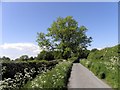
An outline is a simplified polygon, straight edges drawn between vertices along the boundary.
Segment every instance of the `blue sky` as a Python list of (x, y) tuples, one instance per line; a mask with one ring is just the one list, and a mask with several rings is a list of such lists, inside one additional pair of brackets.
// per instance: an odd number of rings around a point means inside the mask
[(87, 35), (92, 37), (93, 38), (93, 42), (91, 44), (92, 46), (88, 48), (100, 48), (112, 46), (116, 45), (118, 42), (118, 9), (117, 2), (103, 2), (105, 3), (97, 2), (93, 2), (89, 3), (85, 2), (86, 3), (81, 2), (73, 3), (52, 3), (54, 2), (48, 3), (44, 3), (40, 2), (34, 3), (28, 3), (23, 2), (25, 3), (2, 3), (2, 44), (8, 43), (6, 44), (17, 43), (31, 43), (37, 45), (36, 40), (37, 32), (42, 32), (47, 33), (47, 28), (51, 25), (53, 21), (55, 21), (57, 17), (62, 16), (60, 17), (72, 16), (79, 24), (79, 26), (83, 25), (87, 27), (88, 28)]

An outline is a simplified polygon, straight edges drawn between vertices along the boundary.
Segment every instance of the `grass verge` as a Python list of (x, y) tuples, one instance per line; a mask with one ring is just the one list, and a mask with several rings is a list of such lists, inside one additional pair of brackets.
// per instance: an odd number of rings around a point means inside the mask
[(45, 72), (40, 75), (39, 75), (33, 80), (29, 82), (24, 86), (22, 90), (30, 89), (31, 88), (33, 89), (38, 88), (42, 88), (40, 89), (46, 88), (47, 90), (47, 88), (51, 89), (56, 88), (58, 89), (67, 88), (67, 84), (70, 72), (72, 66), (72, 62), (70, 61), (62, 61), (64, 62), (59, 62), (61, 63), (57, 64), (55, 68), (54, 68), (50, 71)]

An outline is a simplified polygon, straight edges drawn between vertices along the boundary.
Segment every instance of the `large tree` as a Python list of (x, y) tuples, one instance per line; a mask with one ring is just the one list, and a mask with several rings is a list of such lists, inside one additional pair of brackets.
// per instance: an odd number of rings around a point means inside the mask
[(91, 37), (87, 37), (86, 33), (87, 29), (85, 26), (80, 26), (79, 28), (78, 23), (75, 19), (74, 20), (72, 16), (68, 16), (64, 18), (60, 17), (58, 17), (56, 21), (54, 21), (52, 25), (48, 29), (48, 33), (46, 34), (42, 33), (42, 32), (36, 34), (38, 34), (37, 41), (39, 46), (43, 48), (43, 49), (57, 51), (55, 50), (61, 51), (63, 58), (67, 58), (70, 57), (75, 54), (78, 55), (80, 55), (80, 51), (81, 52), (87, 48), (87, 46), (89, 46), (92, 39)]

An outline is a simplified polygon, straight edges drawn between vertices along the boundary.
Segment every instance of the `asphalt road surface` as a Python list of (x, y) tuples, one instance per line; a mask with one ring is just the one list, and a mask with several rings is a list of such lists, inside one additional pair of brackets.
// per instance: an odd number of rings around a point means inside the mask
[(109, 86), (101, 80), (97, 78), (94, 74), (85, 67), (79, 63), (74, 63), (72, 68), (71, 75), (69, 79), (68, 88), (112, 88)]

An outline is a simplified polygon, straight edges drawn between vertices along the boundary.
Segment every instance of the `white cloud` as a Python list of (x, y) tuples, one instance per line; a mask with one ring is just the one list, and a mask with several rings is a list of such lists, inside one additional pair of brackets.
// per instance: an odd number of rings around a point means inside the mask
[(14, 59), (20, 57), (22, 55), (35, 56), (43, 49), (38, 48), (40, 47), (32, 43), (6, 43), (1, 45), (0, 46), (0, 57), (4, 56), (8, 56), (9, 57), (12, 59)]
[(88, 47), (88, 50), (96, 49), (101, 50), (106, 47)]

